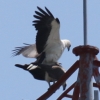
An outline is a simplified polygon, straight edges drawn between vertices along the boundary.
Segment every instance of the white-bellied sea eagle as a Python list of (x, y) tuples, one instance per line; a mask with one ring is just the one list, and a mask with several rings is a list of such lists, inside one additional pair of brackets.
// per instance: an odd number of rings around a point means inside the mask
[(43, 53), (45, 53), (45, 58), (43, 58), (43, 60), (42, 64), (55, 64), (61, 56), (65, 48), (67, 48), (69, 50), (71, 46), (71, 42), (68, 40), (66, 39), (62, 40), (61, 41), (59, 32), (60, 26), (60, 22), (58, 18), (54, 18), (53, 14), (45, 7), (45, 11), (39, 7), (37, 7), (38, 9), (38, 11), (35, 11), (35, 15), (33, 16), (37, 19), (33, 21), (33, 27), (34, 25), (37, 31), (36, 40), (36, 44), (32, 44), (21, 47), (16, 47), (14, 51), (13, 49), (14, 56), (22, 54), (23, 56), (31, 58), (37, 58)]

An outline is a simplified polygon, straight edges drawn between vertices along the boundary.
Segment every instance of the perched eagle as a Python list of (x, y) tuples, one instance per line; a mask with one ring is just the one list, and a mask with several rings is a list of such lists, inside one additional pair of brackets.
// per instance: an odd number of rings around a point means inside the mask
[(45, 53), (45, 57), (43, 58), (42, 56), (43, 60), (42, 64), (55, 64), (61, 56), (65, 48), (67, 48), (69, 52), (70, 46), (71, 48), (71, 43), (70, 41), (66, 39), (62, 40), (60, 40), (60, 36), (59, 32), (60, 26), (60, 22), (58, 18), (54, 18), (54, 17), (50, 11), (45, 7), (45, 11), (39, 7), (37, 7), (38, 9), (38, 11), (35, 11), (35, 15), (33, 16), (37, 19), (33, 21), (33, 27), (34, 25), (37, 31), (36, 39), (36, 43), (35, 44), (31, 44), (21, 47), (16, 47), (14, 51), (13, 49), (14, 56), (20, 55), (21, 54), (26, 57), (32, 58), (36, 58), (41, 57), (39, 56), (43, 53)]
[[(40, 64), (39, 66), (31, 64), (27, 64), (23, 65), (19, 64), (15, 64), (15, 66), (23, 69), (31, 73), (34, 78), (38, 80), (40, 80), (47, 81), (49, 85), (49, 88), (51, 86), (50, 83), (51, 82), (55, 83), (55, 81), (58, 81), (63, 75), (66, 71), (65, 72), (65, 68), (64, 70), (63, 67), (55, 65), (50, 66), (52, 65), (46, 65)], [(65, 82), (61, 85), (63, 86), (63, 90), (67, 89), (66, 88), (66, 82)]]

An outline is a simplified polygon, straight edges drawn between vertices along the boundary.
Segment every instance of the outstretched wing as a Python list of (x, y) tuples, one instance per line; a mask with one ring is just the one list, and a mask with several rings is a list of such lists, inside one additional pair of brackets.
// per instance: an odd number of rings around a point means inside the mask
[(39, 54), (44, 51), (45, 48), (45, 51), (47, 46), (48, 48), (50, 44), (54, 42), (60, 41), (59, 34), (60, 23), (58, 18), (55, 19), (51, 12), (45, 7), (45, 10), (47, 11), (45, 11), (39, 7), (37, 7), (39, 11), (35, 11), (36, 15), (33, 16), (37, 19), (32, 22), (35, 24), (33, 24), (35, 27), (37, 31), (36, 40), (36, 45), (37, 51)]
[(28, 46), (17, 47), (16, 46), (14, 50), (12, 50), (13, 52), (13, 56), (16, 56), (21, 54), (25, 57), (34, 58), (36, 58), (40, 55), (37, 53), (36, 44), (25, 44)]

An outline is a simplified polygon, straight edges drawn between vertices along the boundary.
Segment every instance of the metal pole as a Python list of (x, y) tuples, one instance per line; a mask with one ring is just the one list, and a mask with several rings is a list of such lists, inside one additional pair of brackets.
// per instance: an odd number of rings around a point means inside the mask
[(91, 54), (88, 53), (84, 54), (86, 53), (82, 54), (81, 53), (80, 60), (80, 67), (79, 72), (80, 86), (80, 100), (93, 100), (93, 88), (92, 75), (93, 74), (92, 70), (93, 72), (92, 67), (92, 62), (94, 58), (93, 57)]
[(94, 100), (99, 100), (99, 95), (98, 90), (94, 90)]
[(87, 45), (87, 1), (85, 0), (83, 0), (83, 25), (84, 37), (84, 45)]

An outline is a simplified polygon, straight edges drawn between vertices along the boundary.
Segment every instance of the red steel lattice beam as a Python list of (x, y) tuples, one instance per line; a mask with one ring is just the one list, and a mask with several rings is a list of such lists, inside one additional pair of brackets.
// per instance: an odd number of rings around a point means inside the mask
[(75, 81), (68, 89), (59, 96), (57, 100), (60, 100), (64, 97), (68, 97), (66, 96), (67, 94), (67, 93), (73, 89), (76, 83)]
[(61, 80), (60, 78), (58, 82), (57, 82), (49, 88), (49, 90), (40, 97), (36, 100), (45, 100), (49, 98), (54, 92), (55, 94), (55, 92), (67, 79), (76, 71), (79, 66), (79, 61), (76, 61), (68, 70), (62, 77)]

